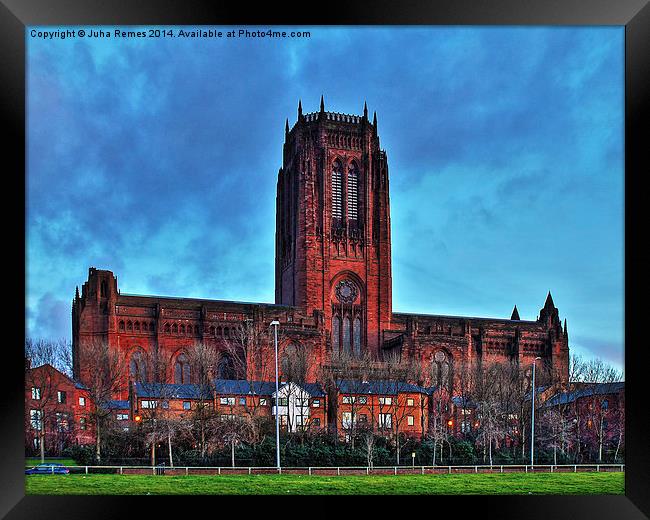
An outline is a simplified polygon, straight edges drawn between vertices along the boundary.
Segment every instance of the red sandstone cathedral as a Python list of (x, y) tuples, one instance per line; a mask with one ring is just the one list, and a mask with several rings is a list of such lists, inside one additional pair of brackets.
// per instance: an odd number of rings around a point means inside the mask
[[(244, 327), (267, 332), (272, 320), (280, 321), (281, 351), (289, 347), (306, 349), (310, 360), (310, 379), (318, 378), (318, 367), (339, 351), (355, 357), (367, 352), (380, 362), (389, 353), (399, 352), (428, 366), (437, 366), (440, 379), (452, 378), (454, 362), (505, 359), (530, 365), (537, 356), (556, 382), (568, 382), (568, 334), (549, 293), (536, 321), (520, 320), (515, 306), (510, 319), (395, 313), (392, 308), (392, 295), (389, 178), (386, 152), (380, 148), (376, 112), (371, 123), (366, 105), (361, 116), (327, 112), (322, 97), (319, 112), (303, 114), (300, 102), (297, 121), (291, 129), (286, 122), (282, 166), (278, 171), (276, 209), (275, 304), (121, 294), (113, 272), (92, 268), (80, 294), (77, 288), (72, 307), (74, 377), (83, 380), (82, 351), (97, 339), (117, 350), (128, 364), (133, 379), (151, 379), (146, 359), (153, 351), (163, 360), (166, 383), (189, 383), (186, 349), (195, 342), (202, 342), (221, 352), (228, 340)], [(225, 353), (217, 377), (264, 379), (263, 368), (273, 364), (273, 347), (264, 350), (266, 359), (247, 360), (246, 374), (234, 374)]]

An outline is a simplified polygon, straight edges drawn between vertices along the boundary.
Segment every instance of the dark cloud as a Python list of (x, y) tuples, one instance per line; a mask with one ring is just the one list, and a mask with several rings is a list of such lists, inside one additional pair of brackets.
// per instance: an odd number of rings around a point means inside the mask
[[(516, 297), (520, 310), (532, 313), (550, 285), (573, 294), (572, 284), (593, 282), (605, 268), (622, 274), (622, 252), (610, 246), (622, 241), (623, 107), (623, 28), (332, 28), (313, 27), (310, 40), (196, 40), (28, 41), (28, 301), (40, 303), (46, 293), (68, 301), (90, 265), (113, 269), (129, 292), (270, 301), (273, 297), (275, 179), (281, 162), (284, 118), (294, 121), (299, 97), (306, 112), (315, 111), (322, 93), (328, 110), (359, 114), (366, 99), (371, 112), (377, 109), (382, 146), (388, 150), (391, 172), (396, 308), (456, 308), (458, 313), (500, 315)], [(69, 316), (57, 313), (60, 326), (35, 309), (27, 313), (30, 330), (69, 330)], [(575, 328), (586, 332), (604, 316), (577, 314)], [(601, 297), (622, 307), (618, 286)], [(584, 251), (599, 251), (585, 263)], [(608, 333), (614, 344), (620, 342), (618, 332)], [(55, 269), (59, 276), (44, 276)]]

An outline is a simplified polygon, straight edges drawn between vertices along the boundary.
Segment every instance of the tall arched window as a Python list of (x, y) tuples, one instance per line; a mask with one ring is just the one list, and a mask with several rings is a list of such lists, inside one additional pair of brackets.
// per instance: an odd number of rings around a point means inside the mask
[(343, 169), (340, 161), (336, 160), (333, 164), (332, 169), (332, 179), (331, 183), (332, 195), (332, 214), (333, 218), (342, 219), (342, 179)]
[(354, 221), (358, 220), (358, 187), (359, 173), (358, 168), (355, 162), (349, 165), (347, 181), (347, 218)]
[(226, 353), (222, 353), (220, 356), (217, 367), (217, 377), (220, 379), (229, 379), (227, 380), (235, 379), (235, 369), (233, 360), (231, 356)]
[(332, 347), (335, 353), (338, 353), (340, 345), (339, 339), (340, 337), (340, 318), (334, 315), (332, 323)]
[(174, 382), (177, 384), (186, 384), (190, 383), (190, 365), (188, 357), (182, 352), (179, 356), (177, 356), (174, 368)]
[(356, 356), (359, 356), (361, 353), (361, 321), (359, 317), (355, 317), (353, 324), (353, 351)]
[(441, 387), (451, 391), (452, 382), (451, 365), (449, 356), (443, 351), (439, 350), (433, 355), (431, 365), (431, 376), (432, 378), (431, 385)]
[(142, 350), (137, 350), (132, 354), (129, 367), (131, 376), (135, 382), (146, 382), (146, 364)]
[(351, 354), (351, 327), (350, 318), (346, 316), (343, 321), (343, 349), (346, 354)]

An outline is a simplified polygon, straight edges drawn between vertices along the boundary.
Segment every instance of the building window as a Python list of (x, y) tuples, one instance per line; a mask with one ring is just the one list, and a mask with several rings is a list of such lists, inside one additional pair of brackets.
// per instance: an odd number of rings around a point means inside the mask
[(69, 429), (69, 425), (68, 418), (67, 414), (61, 413), (56, 413), (56, 428), (58, 432), (67, 432)]
[(312, 418), (311, 424), (316, 427), (320, 427), (320, 418)]
[(340, 327), (340, 318), (334, 315), (332, 325), (332, 347), (334, 352), (338, 353), (339, 349)]
[(79, 397), (78, 402), (79, 400), (79, 406), (80, 406), (84, 407), (86, 403), (85, 398), (86, 397)]
[(355, 402), (355, 397), (353, 396), (343, 396), (342, 402), (345, 404), (351, 404)]
[(220, 400), (220, 404), (225, 405), (229, 405), (234, 406), (235, 404), (235, 398), (233, 397), (221, 397)]
[(239, 403), (241, 406), (245, 406), (246, 404), (246, 398), (244, 397), (240, 397), (239, 399)]
[(355, 317), (353, 324), (353, 348), (355, 356), (360, 356), (361, 352), (361, 321), (359, 317)]
[(378, 413), (378, 424), (379, 428), (384, 429), (388, 429), (392, 428), (392, 416), (393, 415), (389, 414), (380, 413), (379, 415)]
[(117, 420), (120, 421), (128, 420), (129, 418), (129, 414), (123, 413), (118, 413), (116, 416)]
[(42, 427), (42, 415), (40, 410), (30, 410), (30, 423), (32, 428), (40, 431)]
[(80, 431), (81, 430), (86, 430), (87, 428), (87, 424), (86, 419), (85, 417), (81, 417), (79, 420)]
[(185, 353), (182, 353), (177, 356), (174, 367), (174, 382), (177, 384), (186, 384), (190, 383), (190, 365), (188, 357)]
[(382, 405), (392, 405), (392, 398), (390, 397), (379, 397), (379, 404)]
[(431, 385), (441, 387), (451, 391), (452, 382), (451, 373), (451, 366), (449, 356), (444, 351), (440, 350), (435, 353), (431, 361)]
[(603, 400), (602, 403), (602, 408), (603, 410), (607, 410), (608, 408), (608, 400)]
[(191, 402), (189, 401), (183, 401), (183, 410), (190, 410), (191, 408)]
[(351, 354), (351, 333), (350, 329), (351, 325), (349, 317), (346, 316), (343, 320), (343, 351), (347, 354)]
[(358, 217), (358, 181), (359, 173), (356, 164), (354, 162), (349, 166), (347, 182), (347, 215), (349, 220), (357, 221)]
[(144, 356), (141, 350), (137, 350), (131, 355), (130, 366), (130, 374), (135, 382), (146, 382), (146, 365), (144, 360)]
[(259, 402), (260, 406), (267, 406), (267, 399), (265, 398), (260, 398)]
[(58, 391), (57, 394), (57, 402), (62, 404), (66, 403), (66, 392), (64, 391)]
[(169, 409), (169, 402), (167, 400), (163, 400), (161, 403), (161, 407), (164, 409)]
[(407, 418), (407, 425), (409, 426), (413, 426), (414, 424), (414, 416), (408, 415)]
[[(282, 397), (277, 400), (278, 404), (278, 406), (288, 406), (288, 398), (284, 397), (283, 399)], [(275, 405), (276, 400), (274, 398), (273, 401)]]
[(367, 424), (368, 420), (368, 418), (367, 414), (358, 414), (358, 422), (360, 423)]
[(120, 320), (119, 325), (119, 330), (123, 332), (125, 329), (125, 324), (123, 320)]
[(41, 391), (39, 387), (32, 387), (31, 390), (31, 395), (33, 400), (40, 400), (41, 398)]
[(157, 401), (153, 400), (143, 400), (142, 403), (142, 407), (143, 409), (147, 409), (151, 408), (152, 409), (157, 407)]
[(281, 415), (280, 418), (280, 422), (281, 426), (287, 426), (288, 422), (288, 416), (286, 415)]
[(312, 403), (312, 407), (320, 407), (320, 399), (313, 399)]
[(352, 425), (352, 413), (350, 412), (343, 412), (342, 415), (342, 427), (345, 429), (349, 429)]
[(365, 396), (360, 396), (358, 399), (359, 404), (365, 405), (366, 403), (367, 405), (367, 397)]
[(414, 399), (412, 398), (407, 398), (407, 406), (414, 406)]
[(343, 169), (340, 161), (336, 160), (333, 164), (332, 171), (332, 212), (332, 217), (335, 219), (342, 219), (342, 175)]

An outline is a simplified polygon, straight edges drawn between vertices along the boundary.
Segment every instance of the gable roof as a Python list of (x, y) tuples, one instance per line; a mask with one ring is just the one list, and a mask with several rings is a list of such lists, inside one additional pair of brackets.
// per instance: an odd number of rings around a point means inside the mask
[(612, 382), (610, 383), (598, 383), (588, 384), (572, 391), (560, 393), (553, 396), (546, 401), (543, 406), (548, 407), (571, 403), (581, 398), (597, 395), (606, 395), (624, 392), (625, 382)]
[(196, 384), (181, 384), (159, 383), (136, 383), (135, 388), (137, 396), (146, 398), (189, 399), (207, 399), (213, 397), (208, 387)]

